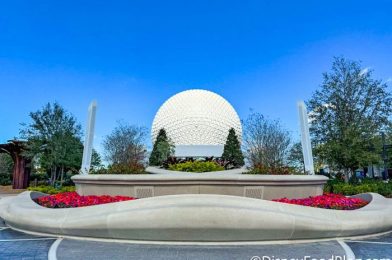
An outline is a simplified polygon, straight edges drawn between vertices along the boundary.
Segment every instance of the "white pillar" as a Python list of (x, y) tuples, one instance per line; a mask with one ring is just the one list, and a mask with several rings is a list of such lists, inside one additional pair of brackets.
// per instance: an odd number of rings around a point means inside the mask
[(81, 170), (81, 174), (85, 175), (89, 173), (91, 162), (93, 143), (94, 138), (95, 122), (96, 113), (97, 105), (96, 101), (92, 101), (88, 109), (88, 119), (87, 124), (86, 135), (84, 144), (83, 155)]
[(299, 116), (301, 135), (301, 141), (302, 149), (304, 160), (305, 171), (309, 173), (307, 174), (313, 175), (315, 174), (313, 161), (312, 150), (309, 131), (309, 124), (307, 111), (305, 103), (301, 101), (297, 103)]

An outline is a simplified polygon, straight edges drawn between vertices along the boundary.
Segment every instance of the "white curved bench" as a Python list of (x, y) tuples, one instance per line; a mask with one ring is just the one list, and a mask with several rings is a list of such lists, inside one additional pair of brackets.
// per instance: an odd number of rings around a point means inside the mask
[(235, 196), (213, 195), (171, 195), (78, 208), (58, 209), (51, 209), (42, 207), (34, 202), (32, 198), (43, 195), (35, 192), (25, 192), (15, 197), (0, 200), (0, 215), (5, 221), (7, 225), (18, 229), (49, 234), (100, 238), (155, 241), (260, 241), (314, 239), (344, 237), (373, 234), (392, 230), (392, 200), (373, 193), (360, 195), (370, 201), (368, 205), (360, 209), (349, 211), (314, 208), (256, 199)]

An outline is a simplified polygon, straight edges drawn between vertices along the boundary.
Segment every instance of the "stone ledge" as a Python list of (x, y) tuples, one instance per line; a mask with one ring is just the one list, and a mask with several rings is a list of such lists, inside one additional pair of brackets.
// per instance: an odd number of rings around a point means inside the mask
[(319, 175), (262, 175), (240, 174), (244, 171), (239, 171), (239, 169), (225, 171), (202, 173), (190, 173), (186, 172), (170, 171), (162, 169), (155, 169), (158, 170), (150, 174), (104, 174), (76, 175), (71, 178), (76, 183), (95, 183), (103, 181), (107, 183), (127, 184), (136, 183), (163, 182), (161, 183), (189, 183), (200, 184), (206, 182), (227, 183), (231, 182), (234, 184), (238, 183), (274, 185), (307, 184), (325, 184), (328, 179), (327, 177)]
[(78, 193), (82, 195), (123, 195), (141, 198), (166, 195), (191, 194), (214, 194), (249, 197), (269, 200), (283, 197), (294, 198), (301, 198), (323, 194), (323, 186), (327, 182), (328, 178), (324, 176), (314, 175), (255, 175), (241, 174), (242, 170), (238, 169), (220, 172), (198, 173), (177, 172), (154, 168), (155, 174), (145, 174), (123, 175), (119, 174), (99, 175), (77, 175), (72, 177)]

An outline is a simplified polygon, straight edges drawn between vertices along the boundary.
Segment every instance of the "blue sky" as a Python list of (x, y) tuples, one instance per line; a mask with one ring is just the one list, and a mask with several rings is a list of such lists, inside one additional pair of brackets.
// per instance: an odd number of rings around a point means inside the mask
[(0, 1), (0, 143), (18, 135), (20, 123), (29, 121), (28, 113), (41, 108), (45, 103), (57, 101), (78, 118), (79, 122), (85, 127), (89, 102), (96, 98), (98, 105), (95, 146), (99, 149), (102, 137), (110, 133), (118, 120), (150, 128), (155, 113), (165, 100), (179, 91), (194, 88), (208, 89), (222, 95), (235, 107), (241, 118), (245, 118), (249, 113), (250, 108), (273, 119), (280, 119), (283, 125), (292, 132), (293, 138), (298, 138), (298, 130), (296, 102), (302, 99), (307, 100), (322, 81), (322, 73), (329, 70), (334, 55), (362, 61), (363, 68), (375, 69), (374, 76), (385, 81), (392, 81), (392, 1), (191, 1), (15, 1)]

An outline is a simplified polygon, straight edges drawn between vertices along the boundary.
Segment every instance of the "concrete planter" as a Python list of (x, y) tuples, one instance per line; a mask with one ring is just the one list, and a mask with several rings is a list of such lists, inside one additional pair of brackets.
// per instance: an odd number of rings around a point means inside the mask
[(77, 175), (72, 177), (78, 193), (82, 195), (122, 195), (140, 198), (169, 195), (188, 194), (214, 194), (246, 197), (270, 200), (284, 197), (291, 198), (301, 198), (323, 194), (323, 185), (329, 180), (325, 176), (315, 175), (255, 175), (241, 174), (247, 170), (239, 169), (218, 172), (202, 173), (188, 173), (171, 171), (150, 167), (146, 169), (152, 174), (146, 174), (124, 175), (119, 174), (99, 175)]
[(314, 208), (235, 196), (209, 195), (185, 195), (163, 196), (80, 208), (52, 209), (42, 207), (35, 203), (31, 198), (42, 195), (35, 192), (25, 192), (17, 196), (0, 200), (0, 216), (12, 227), (24, 230), (57, 235), (118, 239), (154, 241), (258, 241), (313, 239), (345, 237), (373, 234), (392, 230), (392, 201), (377, 194), (365, 194), (361, 196), (371, 202), (359, 210), (345, 211)]

